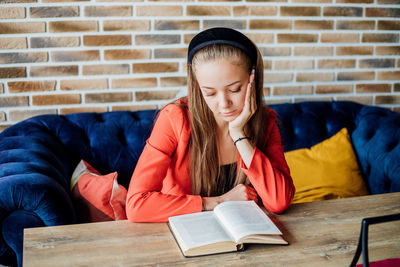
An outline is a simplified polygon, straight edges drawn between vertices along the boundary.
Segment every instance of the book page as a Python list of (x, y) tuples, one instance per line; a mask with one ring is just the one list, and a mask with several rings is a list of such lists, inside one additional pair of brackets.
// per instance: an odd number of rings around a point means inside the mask
[(185, 250), (192, 248), (214, 243), (228, 241), (233, 242), (232, 238), (227, 233), (220, 224), (213, 211), (207, 212), (202, 212), (171, 217), (169, 219), (170, 225), (172, 229), (173, 229), (177, 239), (181, 242), (182, 249)]
[(279, 235), (283, 234), (280, 231), (265, 213), (261, 209), (254, 201), (233, 201), (229, 202), (225, 202), (218, 205), (214, 210), (219, 219), (230, 232), (234, 238), (236, 242), (243, 237), (248, 235), (257, 234), (262, 234)]

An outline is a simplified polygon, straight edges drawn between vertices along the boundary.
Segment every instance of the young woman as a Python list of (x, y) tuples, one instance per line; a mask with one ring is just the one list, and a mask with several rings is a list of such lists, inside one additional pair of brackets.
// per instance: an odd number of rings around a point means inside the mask
[(246, 36), (235, 30), (227, 28), (213, 28), (204, 31), (195, 36), (189, 45), (187, 70), (188, 74), (188, 97), (180, 99), (161, 110), (132, 176), (128, 192), (126, 207), (128, 220), (135, 222), (165, 222), (171, 216), (213, 209), (217, 204), (226, 201), (251, 200), (260, 201), (268, 210), (278, 213), (283, 212), (291, 202), (295, 191), (288, 167), (285, 160), (275, 113), (263, 105), (263, 61), (258, 49)]

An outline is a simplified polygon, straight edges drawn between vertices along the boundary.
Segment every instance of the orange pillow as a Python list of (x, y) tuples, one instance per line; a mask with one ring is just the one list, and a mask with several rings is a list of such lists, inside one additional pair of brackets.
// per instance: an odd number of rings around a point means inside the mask
[(102, 175), (89, 164), (82, 159), (77, 166), (71, 178), (71, 189), (72, 195), (79, 222), (95, 222), (117, 220), (123, 220), (127, 219), (125, 210), (125, 206), (127, 191), (124, 187), (118, 184), (117, 179), (118, 173), (114, 172), (106, 175)]

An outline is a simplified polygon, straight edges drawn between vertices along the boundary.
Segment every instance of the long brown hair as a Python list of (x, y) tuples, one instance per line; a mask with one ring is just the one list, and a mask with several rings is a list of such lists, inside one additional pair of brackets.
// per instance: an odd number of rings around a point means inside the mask
[[(195, 75), (195, 71), (197, 64), (218, 59), (228, 59), (234, 64), (242, 65), (247, 68), (250, 74), (253, 67), (248, 56), (239, 49), (232, 46), (221, 44), (215, 44), (206, 47), (197, 52), (193, 58), (192, 64), (187, 64), (188, 78), (188, 103), (191, 126), (191, 153), (190, 157), (191, 165), (191, 181), (193, 194), (204, 196), (215, 196), (217, 191), (216, 178), (219, 174), (219, 165), (218, 149), (216, 131), (216, 122), (212, 112), (207, 105), (202, 95)], [(264, 70), (262, 56), (257, 48), (257, 63), (255, 67), (255, 90), (252, 90), (251, 101), (256, 101), (257, 109), (246, 125), (245, 132), (246, 136), (251, 137), (251, 143), (256, 146), (262, 147), (264, 138), (264, 130), (263, 123), (265, 114), (263, 106), (263, 76)], [(242, 183), (249, 184), (247, 177), (239, 167), (237, 172), (235, 185)]]

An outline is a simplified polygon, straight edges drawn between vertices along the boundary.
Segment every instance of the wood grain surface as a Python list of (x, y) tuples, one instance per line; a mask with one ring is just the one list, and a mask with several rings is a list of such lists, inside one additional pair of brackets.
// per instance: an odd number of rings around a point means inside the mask
[[(268, 214), (281, 230), (285, 238), (291, 244), (286, 246), (276, 245), (246, 245), (246, 250), (242, 252), (187, 258), (183, 257), (166, 223), (133, 223), (126, 221), (119, 221), (61, 226), (25, 229), (24, 236), (23, 261), (24, 266), (245, 266), (348, 266), (353, 258), (358, 242), (362, 218), (400, 213), (400, 193), (385, 194), (291, 205), (285, 213), (280, 215)], [(389, 258), (400, 257), (400, 221), (369, 226), (369, 256), (371, 261)]]

